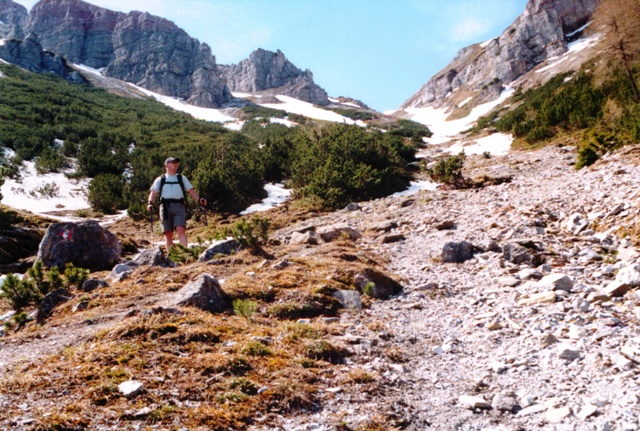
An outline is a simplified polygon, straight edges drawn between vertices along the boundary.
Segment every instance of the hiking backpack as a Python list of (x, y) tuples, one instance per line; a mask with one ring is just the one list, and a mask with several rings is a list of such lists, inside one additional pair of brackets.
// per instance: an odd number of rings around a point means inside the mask
[(167, 182), (166, 179), (166, 174), (161, 175), (160, 191), (161, 201), (162, 199), (162, 194), (163, 188), (165, 184), (179, 184), (181, 188), (183, 195), (183, 204), (186, 200), (186, 196), (187, 196), (184, 186), (182, 176), (181, 174), (177, 174), (177, 182)]

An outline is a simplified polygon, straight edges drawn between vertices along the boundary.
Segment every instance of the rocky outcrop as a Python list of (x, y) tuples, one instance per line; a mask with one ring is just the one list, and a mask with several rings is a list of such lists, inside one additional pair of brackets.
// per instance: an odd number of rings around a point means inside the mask
[(512, 82), (548, 58), (566, 53), (570, 36), (588, 22), (597, 5), (597, 0), (529, 0), (524, 13), (498, 37), (482, 44), (476, 44), (462, 49), (451, 63), (427, 82), (423, 87), (403, 104), (402, 108), (417, 108), (430, 105), (447, 106), (456, 103), (450, 96), (455, 90), (464, 89), (477, 98), (475, 102), (479, 103), (496, 99), (502, 90), (502, 85)]
[(302, 71), (290, 62), (281, 51), (274, 52), (258, 49), (251, 54), (249, 58), (235, 65), (220, 66), (221, 72), (231, 91), (275, 95), (284, 95), (319, 105), (329, 105), (329, 100), (326, 91), (313, 82), (313, 73), (309, 70)]
[(67, 263), (72, 263), (77, 267), (88, 269), (92, 271), (98, 271), (112, 268), (119, 259), (121, 251), (121, 244), (113, 233), (101, 227), (95, 220), (85, 222), (75, 223), (67, 222), (50, 224), (38, 250), (37, 259), (42, 261), (45, 266), (50, 267), (56, 266), (62, 270)]
[(67, 61), (60, 56), (49, 51), (44, 51), (33, 34), (32, 34), (22, 41), (14, 39), (9, 40), (0, 46), (0, 59), (1, 59), (30, 71), (38, 73), (45, 73), (49, 72), (54, 73), (69, 81), (79, 83), (86, 83), (85, 79), (76, 71), (68, 65)]
[(83, 64), (103, 70), (104, 75), (130, 82), (160, 94), (181, 98), (195, 105), (207, 107), (218, 107), (230, 100), (230, 92), (218, 74), (216, 63), (209, 46), (191, 37), (171, 21), (145, 13), (135, 11), (126, 14), (101, 8), (79, 0), (41, 0), (31, 11), (25, 25), (25, 34), (34, 33), (43, 47), (64, 57), (71, 63)]
[(21, 30), (25, 23), (28, 15), (27, 9), (25, 7), (10, 0), (0, 0), (0, 39), (7, 38), (21, 38)]

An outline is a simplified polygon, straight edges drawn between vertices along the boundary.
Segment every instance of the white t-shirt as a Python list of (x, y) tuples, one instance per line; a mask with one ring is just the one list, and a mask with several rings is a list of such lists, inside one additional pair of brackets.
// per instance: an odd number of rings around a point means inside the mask
[[(178, 180), (178, 174), (174, 175), (166, 175), (165, 183), (162, 192), (160, 190), (161, 180), (162, 176), (156, 178), (151, 187), (151, 190), (157, 192), (160, 196), (160, 198), (171, 199), (179, 199), (186, 198), (183, 194), (180, 184)], [(182, 179), (185, 192), (187, 192), (194, 187), (183, 174)]]

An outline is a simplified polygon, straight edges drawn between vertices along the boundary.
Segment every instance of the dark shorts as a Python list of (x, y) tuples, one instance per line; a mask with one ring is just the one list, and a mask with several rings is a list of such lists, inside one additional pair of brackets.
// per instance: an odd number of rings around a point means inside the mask
[(166, 204), (168, 214), (164, 214), (164, 209), (165, 205), (161, 204), (160, 207), (160, 218), (162, 221), (163, 229), (163, 233), (173, 231), (175, 227), (181, 226), (186, 228), (186, 210), (184, 204), (175, 202), (177, 203), (170, 203)]

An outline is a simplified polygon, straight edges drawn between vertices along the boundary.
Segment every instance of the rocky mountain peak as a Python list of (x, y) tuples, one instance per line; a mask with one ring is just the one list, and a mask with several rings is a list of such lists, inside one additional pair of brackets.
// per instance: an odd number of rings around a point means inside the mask
[(134, 11), (126, 14), (98, 7), (81, 0), (41, 0), (31, 11), (25, 25), (25, 34), (34, 33), (44, 49), (59, 54), (71, 62), (101, 69), (106, 76), (123, 80), (164, 95), (182, 98), (195, 105), (207, 107), (218, 107), (230, 100), (230, 92), (218, 74), (216, 63), (209, 47), (190, 36), (171, 21), (146, 13)]
[(226, 80), (231, 91), (290, 96), (301, 100), (320, 105), (325, 105), (329, 104), (327, 93), (313, 81), (313, 73), (309, 70), (302, 71), (290, 62), (280, 50), (274, 52), (261, 49), (257, 49), (246, 60), (234, 65), (220, 66), (221, 73)]
[(27, 10), (25, 7), (10, 0), (0, 0), (0, 38), (8, 38), (21, 37), (20, 30), (25, 24), (28, 14)]
[(597, 5), (597, 0), (530, 0), (523, 14), (498, 37), (484, 43), (470, 46), (460, 50), (453, 61), (433, 77), (416, 93), (403, 104), (401, 108), (415, 108), (433, 105), (438, 107), (455, 105), (455, 100), (451, 96), (454, 91), (459, 90), (466, 92), (465, 97), (474, 96), (476, 104), (497, 98), (504, 84), (510, 83), (521, 77), (546, 59), (566, 52), (569, 35), (588, 23)]

